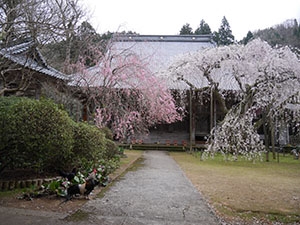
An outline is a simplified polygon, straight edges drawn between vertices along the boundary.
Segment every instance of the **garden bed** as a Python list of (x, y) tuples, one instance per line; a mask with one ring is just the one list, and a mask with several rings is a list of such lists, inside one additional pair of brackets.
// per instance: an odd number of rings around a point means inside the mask
[[(88, 201), (83, 196), (74, 199), (67, 202), (63, 203), (64, 199), (55, 195), (39, 198), (35, 198), (30, 201), (26, 200), (19, 200), (18, 197), (22, 195), (23, 191), (29, 190), (31, 189), (17, 189), (13, 191), (0, 192), (0, 206), (26, 209), (59, 212), (71, 213), (77, 210), (84, 204)], [(120, 168), (110, 175), (111, 182), (114, 180), (130, 167), (143, 153), (142, 151), (124, 151), (128, 158), (122, 158)], [(103, 188), (98, 187), (94, 190), (90, 196), (90, 199), (94, 198)]]

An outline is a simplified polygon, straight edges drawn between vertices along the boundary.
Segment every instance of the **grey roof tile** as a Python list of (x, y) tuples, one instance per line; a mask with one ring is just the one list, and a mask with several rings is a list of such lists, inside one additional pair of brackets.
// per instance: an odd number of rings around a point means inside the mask
[[(34, 45), (35, 44), (31, 41), (23, 43), (10, 47), (0, 49), (0, 54), (7, 59), (8, 59), (18, 64), (28, 68), (44, 74), (58, 79), (65, 80), (69, 80), (71, 79), (64, 74), (49, 66), (39, 51)], [(39, 61), (28, 54), (31, 49), (33, 49), (37, 55), (38, 59), (39, 57), (40, 63)]]
[[(206, 48), (216, 47), (210, 35), (123, 35), (113, 36), (113, 45), (110, 54), (115, 55), (124, 52), (137, 54), (143, 61), (147, 65), (151, 72), (164, 82), (165, 82), (169, 89), (185, 90), (190, 88), (185, 82), (179, 82), (176, 78), (176, 76), (172, 77), (166, 77), (162, 71), (166, 70), (174, 58), (179, 55), (200, 51)], [(101, 64), (87, 69), (85, 74), (74, 74), (73, 76), (74, 80), (68, 84), (77, 86), (75, 85), (83, 86), (87, 85), (92, 86), (104, 86), (104, 79), (99, 72), (101, 69)], [(194, 85), (199, 88), (208, 86), (207, 79), (198, 79), (189, 80)], [(127, 83), (123, 82), (119, 82), (115, 88), (125, 88), (129, 87)], [(222, 84), (223, 83), (222, 76), (218, 78)], [(134, 78), (131, 78), (133, 83), (135, 82)]]

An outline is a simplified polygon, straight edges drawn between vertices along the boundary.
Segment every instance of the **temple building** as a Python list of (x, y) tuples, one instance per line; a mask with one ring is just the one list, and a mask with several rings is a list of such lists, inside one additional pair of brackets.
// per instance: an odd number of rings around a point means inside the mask
[[(187, 114), (183, 121), (178, 122), (171, 124), (161, 124), (150, 129), (150, 132), (147, 136), (143, 135), (132, 137), (132, 139), (142, 140), (145, 143), (155, 143), (164, 144), (169, 143), (173, 144), (175, 143), (179, 144), (192, 142), (193, 144), (205, 142), (205, 137), (210, 131), (211, 127), (215, 124), (218, 117), (222, 118), (222, 112), (217, 111), (217, 100), (208, 95), (203, 103), (199, 104), (199, 96), (204, 93), (196, 92), (191, 93), (189, 86), (185, 84), (180, 84), (167, 81), (166, 83), (168, 88), (176, 95), (176, 91), (185, 92), (186, 96), (185, 100), (186, 104)], [(125, 36), (115, 36), (113, 40), (113, 51), (120, 52), (128, 50), (133, 52), (146, 62), (148, 67), (154, 75), (160, 76), (160, 71), (167, 69), (169, 65), (176, 56), (202, 50), (208, 48), (214, 48), (215, 44), (212, 39), (212, 35), (127, 35)], [(210, 102), (212, 98), (212, 105)]]
[(51, 85), (56, 87), (66, 85), (70, 78), (47, 64), (46, 60), (43, 57), (33, 41), (29, 40), (26, 40), (20, 43), (15, 43), (10, 46), (1, 47), (0, 51), (1, 63), (1, 69), (0, 90), (4, 90), (3, 91), (2, 95), (6, 96), (13, 95), (31, 97), (38, 99), (41, 94), (43, 85)]

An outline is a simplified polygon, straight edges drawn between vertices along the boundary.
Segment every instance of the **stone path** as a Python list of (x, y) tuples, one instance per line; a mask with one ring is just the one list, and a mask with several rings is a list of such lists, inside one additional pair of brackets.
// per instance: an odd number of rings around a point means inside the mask
[(193, 224), (218, 224), (216, 217), (212, 214), (199, 193), (186, 177), (175, 161), (164, 152), (156, 151), (149, 151), (144, 154), (144, 159), (143, 166), (135, 171), (129, 171), (125, 176), (106, 192), (104, 197), (89, 201), (82, 209), (83, 212), (89, 214), (89, 222), (95, 224), (114, 224), (118, 225), (123, 224), (141, 225), (145, 224), (149, 225), (153, 224), (168, 224), (172, 225)]
[[(68, 215), (61, 213), (51, 213), (29, 210), (13, 209), (0, 207), (0, 225), (6, 225), (29, 224), (33, 225), (56, 224), (79, 224), (86, 225), (90, 224), (111, 225), (166, 225), (219, 224), (217, 219), (210, 210), (199, 193), (186, 177), (183, 172), (172, 158), (168, 156), (166, 152), (154, 151), (146, 151), (143, 156), (144, 160), (141, 167), (134, 171), (127, 172), (125, 176), (108, 189), (103, 198), (98, 198), (89, 201), (80, 210), (79, 220), (69, 220), (61, 219)], [(73, 215), (71, 219), (77, 218)]]

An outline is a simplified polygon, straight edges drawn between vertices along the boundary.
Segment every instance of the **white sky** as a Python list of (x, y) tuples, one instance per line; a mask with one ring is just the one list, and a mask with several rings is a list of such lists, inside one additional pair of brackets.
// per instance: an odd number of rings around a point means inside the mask
[(84, 0), (84, 3), (92, 14), (90, 22), (99, 33), (119, 31), (134, 31), (140, 34), (169, 35), (179, 34), (180, 29), (185, 23), (189, 23), (194, 31), (198, 26), (201, 19), (205, 20), (213, 31), (217, 31), (220, 26), (223, 15), (227, 18), (236, 40), (240, 40), (246, 35), (249, 30), (254, 31), (258, 29), (263, 29), (283, 22), (288, 19), (300, 19), (300, 0), (103, 0)]

